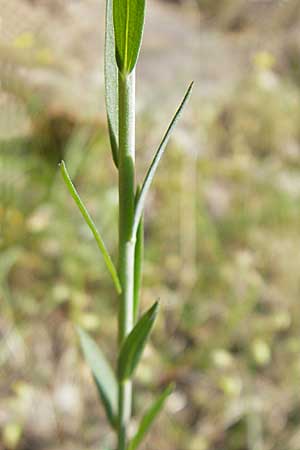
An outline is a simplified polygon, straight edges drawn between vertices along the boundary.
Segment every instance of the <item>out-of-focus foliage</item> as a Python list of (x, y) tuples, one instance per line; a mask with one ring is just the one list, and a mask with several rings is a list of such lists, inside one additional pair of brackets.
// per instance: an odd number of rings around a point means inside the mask
[[(148, 448), (198, 450), (299, 450), (300, 395), (299, 390), (300, 314), (299, 297), (300, 275), (300, 129), (299, 49), (297, 41), (288, 40), (282, 58), (268, 51), (252, 52), (248, 68), (239, 82), (219, 98), (192, 102), (193, 114), (166, 154), (146, 209), (146, 259), (142, 302), (146, 310), (158, 296), (163, 310), (153, 334), (152, 346), (146, 352), (135, 377), (140, 391), (137, 408), (144, 411), (152, 399), (147, 390), (160, 391), (174, 379), (177, 386), (149, 439)], [(77, 349), (73, 324), (78, 323), (99, 337), (108, 356), (114, 353), (116, 320), (113, 315), (116, 300), (110, 279), (78, 212), (69, 198), (58, 172), (57, 163), (61, 157), (65, 158), (77, 188), (103, 233), (113, 256), (115, 252), (117, 197), (115, 172), (108, 149), (108, 137), (101, 118), (83, 119), (81, 112), (54, 108), (42, 89), (36, 90), (21, 78), (8, 77), (5, 69), (1, 93), (2, 109), (0, 115), (1, 140), (0, 145), (0, 407), (1, 449), (80, 449), (112, 448), (112, 438), (96, 403), (96, 393)], [(140, 116), (138, 163), (142, 169), (151, 156), (147, 151), (150, 130), (156, 124), (149, 113)], [(221, 16), (220, 2), (201, 2), (202, 14)], [(24, 34), (14, 43), (18, 50), (34, 48), (30, 34)], [(285, 15), (289, 5), (282, 5)]]

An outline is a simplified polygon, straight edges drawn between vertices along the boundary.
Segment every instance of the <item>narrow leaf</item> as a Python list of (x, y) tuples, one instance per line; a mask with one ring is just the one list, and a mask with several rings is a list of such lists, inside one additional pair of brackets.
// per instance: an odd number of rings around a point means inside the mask
[[(134, 271), (134, 323), (136, 323), (138, 316), (139, 305), (140, 299), (140, 291), (142, 280), (142, 270), (144, 251), (144, 231), (143, 216), (142, 216), (138, 227), (137, 232), (135, 248)], [(135, 197), (138, 197), (140, 190), (139, 186)]]
[(144, 26), (145, 10), (145, 0), (113, 0), (113, 14), (115, 35), (116, 47), (116, 53), (117, 63), (121, 73), (128, 74), (133, 70), (136, 64), (140, 50)]
[(153, 404), (148, 410), (143, 417), (141, 421), (138, 429), (135, 435), (129, 444), (128, 449), (126, 450), (136, 450), (139, 446), (156, 418), (162, 409), (167, 399), (172, 392), (174, 388), (174, 384), (172, 384), (167, 387)]
[(172, 132), (176, 124), (182, 113), (183, 109), (190, 97), (193, 85), (193, 81), (189, 86), (184, 97), (171, 122), (164, 136), (154, 157), (146, 176), (142, 186), (140, 194), (136, 204), (133, 227), (132, 236), (136, 235), (137, 231), (144, 208), (145, 204), (146, 197), (149, 190), (156, 171), (160, 161), (163, 155), (170, 138)]
[(64, 162), (63, 160), (60, 164), (61, 172), (66, 185), (69, 191), (80, 211), (85, 221), (92, 232), (99, 248), (103, 256), (106, 265), (110, 273), (116, 288), (117, 292), (120, 294), (122, 290), (118, 275), (116, 269), (106, 248), (102, 238), (93, 221), (82, 201), (72, 182)]
[(118, 377), (120, 381), (130, 378), (139, 361), (157, 315), (158, 307), (157, 301), (140, 319), (125, 340), (121, 348), (118, 360)]
[(98, 390), (106, 411), (107, 416), (112, 426), (115, 426), (117, 416), (118, 404), (118, 390), (116, 378), (109, 364), (101, 351), (93, 339), (83, 330), (79, 327), (77, 327), (78, 334), (80, 339), (80, 343), (86, 360), (92, 372)]
[(113, 0), (106, 0), (105, 38), (105, 59), (104, 63), (105, 85), (105, 93), (107, 116), (108, 126), (111, 146), (114, 163), (118, 168), (118, 92), (118, 68), (116, 63), (115, 46), (113, 19)]

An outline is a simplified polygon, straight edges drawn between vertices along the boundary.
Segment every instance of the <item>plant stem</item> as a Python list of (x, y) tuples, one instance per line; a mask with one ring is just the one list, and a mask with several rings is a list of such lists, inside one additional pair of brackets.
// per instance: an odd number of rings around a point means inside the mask
[[(120, 297), (119, 312), (119, 347), (121, 347), (126, 337), (130, 332), (133, 327), (134, 321), (134, 262), (135, 242), (132, 238), (132, 230), (134, 214), (135, 194), (135, 73), (134, 71), (129, 75), (119, 74), (119, 153), (118, 157), (119, 179), (119, 275), (122, 288), (122, 293)], [(124, 382), (119, 382), (119, 406), (118, 429), (118, 450), (125, 450), (127, 441), (127, 427), (131, 414), (132, 392), (132, 383), (130, 379)]]

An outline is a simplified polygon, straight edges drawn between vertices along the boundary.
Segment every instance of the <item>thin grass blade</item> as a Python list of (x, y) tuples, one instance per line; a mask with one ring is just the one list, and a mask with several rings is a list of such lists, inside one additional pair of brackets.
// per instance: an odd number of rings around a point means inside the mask
[(173, 383), (167, 387), (153, 404), (148, 410), (143, 417), (141, 421), (138, 429), (135, 435), (130, 442), (127, 450), (136, 450), (144, 439), (154, 421), (162, 409), (167, 399), (174, 389), (174, 385)]
[(170, 138), (172, 132), (181, 115), (183, 110), (191, 95), (193, 85), (193, 81), (189, 86), (182, 101), (175, 114), (165, 134), (153, 159), (142, 186), (140, 194), (136, 204), (133, 226), (132, 233), (133, 238), (136, 235), (140, 220), (143, 213), (146, 198), (156, 171), (160, 161), (163, 155)]
[[(143, 216), (142, 216), (138, 227), (137, 232), (135, 248), (134, 273), (134, 323), (136, 323), (138, 316), (139, 307), (140, 299), (140, 292), (142, 281), (142, 271), (144, 252), (144, 229)], [(140, 192), (140, 187), (138, 187), (136, 197), (137, 199)]]
[(141, 46), (144, 25), (145, 11), (145, 0), (113, 0), (113, 12), (116, 47), (116, 57), (118, 66), (121, 73), (128, 74), (133, 70), (136, 64)]
[(158, 309), (158, 303), (156, 302), (140, 319), (125, 340), (120, 352), (118, 360), (118, 377), (119, 381), (123, 381), (131, 377), (140, 359), (156, 317)]
[(77, 326), (77, 330), (85, 359), (92, 372), (95, 382), (106, 412), (107, 417), (112, 426), (114, 427), (116, 423), (118, 407), (118, 387), (116, 378), (109, 364), (100, 349), (95, 342), (84, 330)]
[(105, 57), (104, 64), (105, 86), (105, 95), (107, 115), (108, 127), (112, 154), (115, 165), (118, 167), (118, 135), (119, 131), (118, 118), (118, 69), (116, 61), (115, 42), (113, 20), (113, 0), (106, 0), (105, 38)]
[(106, 265), (108, 270), (111, 275), (113, 281), (117, 291), (120, 294), (122, 290), (120, 282), (117, 271), (107, 250), (102, 238), (86, 208), (81, 199), (75, 187), (72, 182), (66, 167), (66, 166), (63, 160), (60, 165), (61, 172), (65, 183), (71, 195), (79, 209), (85, 221), (92, 232), (99, 248), (103, 256)]

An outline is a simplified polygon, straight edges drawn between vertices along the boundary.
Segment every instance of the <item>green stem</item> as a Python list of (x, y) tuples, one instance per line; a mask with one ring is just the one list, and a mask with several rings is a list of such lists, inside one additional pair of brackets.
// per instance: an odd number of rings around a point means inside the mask
[[(125, 75), (119, 74), (119, 158), (118, 162), (119, 174), (119, 275), (122, 288), (122, 293), (120, 297), (119, 316), (119, 347), (121, 348), (125, 338), (129, 334), (133, 327), (134, 321), (134, 262), (135, 242), (132, 238), (132, 230), (134, 214), (135, 194), (135, 74), (134, 71), (129, 75)], [(125, 450), (127, 443), (127, 429), (131, 414), (132, 390), (132, 383), (130, 379), (125, 382), (119, 382), (119, 407), (118, 430), (118, 450)]]
[(144, 252), (144, 229), (143, 216), (141, 218), (139, 226), (137, 230), (135, 250), (134, 279), (134, 323), (136, 323), (138, 319), (139, 306), (140, 300), (140, 292), (142, 281), (142, 271)]

